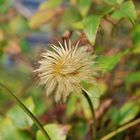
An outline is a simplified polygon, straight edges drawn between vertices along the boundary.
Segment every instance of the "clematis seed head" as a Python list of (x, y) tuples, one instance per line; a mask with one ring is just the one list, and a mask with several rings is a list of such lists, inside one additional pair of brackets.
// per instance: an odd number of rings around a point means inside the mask
[(70, 40), (69, 39), (68, 44), (65, 40), (63, 45), (59, 42), (58, 41), (59, 45), (58, 46), (54, 45), (51, 45), (52, 50), (45, 50), (47, 51), (41, 54), (42, 59), (39, 62), (39, 68), (34, 71), (37, 72), (39, 79), (39, 85), (43, 85), (44, 86), (46, 91), (46, 95), (48, 96), (52, 93), (56, 102), (60, 100), (66, 101), (67, 98), (70, 93), (74, 91), (79, 92), (81, 92), (82, 84), (81, 86), (82, 81), (86, 80), (87, 81), (94, 81), (94, 76), (96, 72), (93, 68), (93, 66), (95, 55), (91, 55), (91, 53), (86, 52), (85, 48), (83, 47), (78, 47), (78, 42), (74, 47), (72, 44)]

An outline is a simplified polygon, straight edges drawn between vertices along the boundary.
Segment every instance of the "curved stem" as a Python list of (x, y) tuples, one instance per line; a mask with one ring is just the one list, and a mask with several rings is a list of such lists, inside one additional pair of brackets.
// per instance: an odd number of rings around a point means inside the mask
[(42, 125), (38, 120), (29, 110), (22, 102), (18, 99), (10, 89), (1, 83), (0, 84), (1, 86), (7, 90), (17, 103), (20, 107), (21, 108), (25, 111), (23, 112), (26, 112), (29, 117), (31, 118), (41, 131), (46, 138), (47, 140), (51, 140), (50, 136), (48, 134), (45, 129), (44, 129)]
[(89, 94), (86, 90), (82, 88), (82, 92), (86, 99), (89, 105), (92, 115), (94, 124), (91, 126), (93, 126), (92, 131), (93, 134), (92, 137), (93, 140), (96, 140), (96, 120), (94, 108), (91, 100), (89, 96)]
[(140, 118), (139, 118), (135, 120), (117, 129), (108, 134), (99, 140), (109, 140), (110, 139), (119, 133), (137, 124), (140, 123)]

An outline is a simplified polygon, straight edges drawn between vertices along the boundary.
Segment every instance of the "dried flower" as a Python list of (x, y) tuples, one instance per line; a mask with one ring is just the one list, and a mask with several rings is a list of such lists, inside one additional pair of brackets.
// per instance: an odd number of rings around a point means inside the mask
[(79, 42), (78, 44), (77, 42), (76, 46), (72, 46), (71, 42), (69, 40), (68, 44), (65, 40), (64, 45), (64, 47), (59, 41), (59, 47), (54, 45), (51, 45), (53, 51), (51, 50), (45, 50), (47, 51), (41, 54), (42, 58), (39, 62), (40, 65), (36, 72), (38, 72), (39, 79), (39, 83), (40, 85), (44, 85), (46, 90), (46, 95), (54, 94), (54, 97), (56, 102), (62, 99), (65, 101), (67, 97), (72, 91), (81, 92), (81, 84), (83, 80), (89, 81), (93, 80), (93, 75), (97, 72), (93, 70), (93, 66), (95, 55), (94, 56), (87, 52), (86, 52), (85, 48), (81, 47), (78, 47)]

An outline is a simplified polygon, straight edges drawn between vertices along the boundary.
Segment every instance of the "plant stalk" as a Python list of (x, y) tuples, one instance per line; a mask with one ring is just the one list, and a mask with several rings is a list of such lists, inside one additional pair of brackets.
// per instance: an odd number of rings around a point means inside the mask
[(92, 114), (93, 122), (95, 124), (92, 124), (92, 134), (93, 132), (92, 136), (92, 140), (96, 140), (96, 120), (94, 108), (91, 100), (89, 96), (89, 93), (83, 88), (82, 87), (82, 92), (86, 99), (88, 103)]
[(109, 140), (110, 139), (119, 133), (137, 124), (140, 123), (140, 118), (139, 118), (135, 120), (117, 129), (108, 134), (99, 140)]
[(18, 96), (17, 98), (12, 91), (7, 87), (1, 83), (0, 84), (3, 88), (7, 90), (14, 99), (21, 109), (25, 112), (26, 112), (26, 113), (34, 122), (38, 127), (43, 134), (45, 136), (46, 140), (51, 140), (50, 136), (49, 135), (43, 127), (42, 125), (38, 120), (29, 110), (20, 100), (19, 98), (18, 100)]

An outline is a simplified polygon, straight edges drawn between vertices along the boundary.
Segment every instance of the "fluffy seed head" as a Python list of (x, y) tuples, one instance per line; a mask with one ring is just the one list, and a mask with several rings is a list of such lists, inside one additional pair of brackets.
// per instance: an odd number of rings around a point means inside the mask
[(93, 75), (97, 73), (93, 70), (92, 66), (94, 62), (95, 54), (94, 56), (84, 50), (86, 49), (82, 47), (78, 47), (78, 42), (74, 47), (69, 40), (68, 44), (65, 40), (63, 46), (59, 41), (59, 46), (51, 45), (52, 50), (45, 50), (47, 51), (41, 54), (42, 58), (39, 62), (40, 66), (37, 70), (34, 71), (38, 73), (39, 80), (39, 84), (44, 86), (46, 90), (46, 95), (54, 94), (54, 97), (56, 102), (60, 100), (61, 98), (64, 102), (65, 101), (67, 97), (72, 91), (81, 92), (81, 84), (83, 80), (89, 81), (94, 80)]

